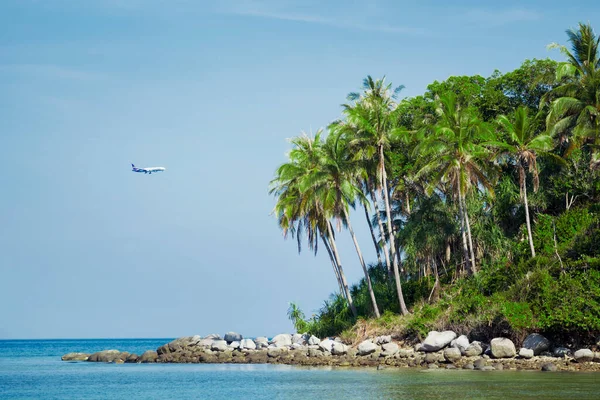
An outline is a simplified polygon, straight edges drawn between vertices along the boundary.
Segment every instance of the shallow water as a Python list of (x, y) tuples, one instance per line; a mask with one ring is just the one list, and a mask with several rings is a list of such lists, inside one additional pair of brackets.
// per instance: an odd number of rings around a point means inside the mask
[(374, 369), (315, 368), (275, 365), (201, 364), (111, 364), (61, 361), (60, 356), (72, 351), (92, 352), (107, 349), (117, 349), (141, 354), (145, 350), (157, 348), (171, 339), (106, 339), (102, 340), (54, 340), (0, 341), (0, 399), (129, 399), (134, 398), (157, 399), (309, 399), (313, 398), (328, 399), (521, 399), (600, 399), (600, 373), (547, 373), (527, 371), (468, 371), (389, 369), (378, 371)]

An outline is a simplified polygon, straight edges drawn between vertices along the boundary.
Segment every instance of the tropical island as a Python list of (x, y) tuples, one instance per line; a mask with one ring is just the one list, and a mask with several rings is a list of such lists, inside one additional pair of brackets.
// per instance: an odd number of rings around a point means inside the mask
[[(284, 333), (271, 337), (245, 338), (236, 332), (179, 338), (140, 355), (117, 350), (65, 354), (62, 360), (126, 363), (266, 363), (303, 365), (401, 367), (492, 370), (507, 369), (576, 370), (600, 371), (600, 64), (599, 39), (588, 24), (579, 24), (578, 29), (566, 31), (570, 46), (549, 45), (561, 51), (567, 61), (528, 59), (518, 69), (504, 74), (497, 71), (490, 76), (455, 76), (429, 85), (424, 95), (398, 100), (402, 87), (367, 76), (360, 92), (349, 93), (340, 118), (313, 136), (304, 134), (292, 139), (289, 160), (277, 169), (269, 191), (277, 198), (274, 211), (283, 234), (298, 241), (299, 252), (306, 243), (311, 251), (326, 251), (339, 288), (310, 319), (293, 303), (287, 311), (297, 333)], [(358, 260), (341, 260), (336, 238), (347, 231), (353, 240)], [(353, 227), (361, 224), (350, 217), (363, 214), (373, 243), (358, 243)], [(348, 282), (344, 268), (361, 267), (365, 277), (353, 285)], [(360, 246), (374, 246), (378, 260), (367, 264)]]

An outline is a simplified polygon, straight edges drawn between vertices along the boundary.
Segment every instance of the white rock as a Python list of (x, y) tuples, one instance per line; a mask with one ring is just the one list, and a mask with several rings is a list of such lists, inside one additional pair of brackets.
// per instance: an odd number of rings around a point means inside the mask
[(238, 341), (234, 341), (230, 343), (228, 343), (228, 347), (232, 349), (238, 349), (240, 346), (240, 342)]
[(292, 343), (297, 343), (304, 344), (305, 341), (303, 335), (296, 333), (292, 335)]
[(519, 356), (526, 359), (529, 359), (534, 357), (534, 350), (532, 349), (524, 348), (520, 348), (519, 352)]
[(432, 352), (438, 351), (444, 348), (454, 340), (457, 336), (455, 332), (451, 331), (442, 331), (444, 332), (431, 331), (423, 342), (421, 346), (421, 351)]
[(454, 362), (460, 359), (462, 354), (460, 348), (456, 347), (451, 347), (444, 349), (443, 354), (445, 360), (449, 362)]
[(461, 352), (461, 354), (465, 354), (464, 353), (469, 346), (470, 344), (468, 339), (466, 335), (462, 335), (457, 338), (453, 340), (452, 341), (450, 345), (453, 347), (458, 348)]
[(292, 336), (289, 334), (279, 334), (279, 335), (274, 336), (270, 343), (275, 345), (277, 347), (288, 347), (292, 345)]
[(224, 340), (215, 340), (213, 342), (212, 341), (211, 350), (216, 351), (226, 351), (228, 347), (227, 344), (228, 343)]
[(384, 336), (380, 336), (376, 337), (375, 342), (376, 344), (381, 345), (388, 343), (390, 343), (392, 339), (391, 340), (391, 335), (386, 335)]
[[(199, 346), (201, 346), (205, 348), (210, 348), (215, 339), (211, 338), (204, 338), (199, 342)], [(218, 340), (220, 340), (219, 338)]]
[(375, 352), (378, 348), (378, 346), (370, 340), (366, 340), (359, 344), (358, 349), (358, 355), (364, 356)]
[(306, 349), (306, 346), (300, 343), (293, 343), (291, 346), (291, 347), (293, 350), (297, 350)]
[(496, 358), (510, 358), (516, 356), (516, 349), (514, 343), (510, 339), (501, 337), (499, 338), (495, 338), (491, 340), (490, 344), (491, 350), (491, 354)]
[(589, 349), (580, 349), (575, 352), (574, 355), (575, 360), (580, 363), (582, 362), (586, 362), (593, 361), (594, 357), (594, 353)]
[(207, 336), (203, 339), (205, 339), (222, 340), (221, 336), (217, 334), (211, 334)]
[(342, 343), (337, 341), (333, 341), (332, 345), (332, 349), (331, 351), (333, 355), (342, 355), (347, 353), (349, 347), (346, 345)]
[(321, 341), (320, 339), (315, 336), (310, 336), (310, 338), (308, 340), (308, 344), (311, 345), (318, 345)]
[(325, 352), (331, 352), (333, 347), (334, 341), (333, 341), (329, 339), (325, 339), (319, 343), (319, 349), (320, 349)]
[(247, 339), (242, 339), (240, 343), (240, 348), (244, 349), (248, 349), (253, 350), (257, 348), (256, 343), (251, 339), (245, 338)]
[(483, 346), (482, 346), (481, 342), (477, 341), (474, 341), (469, 345), (465, 351), (464, 355), (469, 357), (478, 356), (482, 354), (484, 350)]
[(265, 337), (257, 337), (254, 341), (256, 345), (257, 348), (267, 348), (269, 344), (268, 341), (269, 340)]
[(399, 346), (395, 343), (393, 343), (389, 342), (391, 343), (386, 343), (382, 345), (382, 351), (381, 356), (387, 357), (389, 356), (393, 356), (399, 352)]

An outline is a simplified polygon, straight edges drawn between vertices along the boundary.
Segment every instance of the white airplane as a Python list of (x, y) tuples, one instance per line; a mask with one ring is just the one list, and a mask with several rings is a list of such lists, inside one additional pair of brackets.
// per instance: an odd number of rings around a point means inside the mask
[(135, 166), (132, 162), (132, 171), (135, 172), (143, 173), (148, 174), (165, 171), (165, 168), (163, 167), (153, 167), (143, 168), (135, 167)]

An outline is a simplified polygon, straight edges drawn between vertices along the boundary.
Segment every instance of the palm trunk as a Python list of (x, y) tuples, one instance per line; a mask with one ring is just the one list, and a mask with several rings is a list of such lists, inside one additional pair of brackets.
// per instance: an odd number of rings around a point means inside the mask
[(527, 181), (523, 180), (522, 189), (523, 196), (525, 209), (526, 223), (527, 228), (530, 247), (532, 255), (532, 258), (535, 258), (536, 254), (535, 253), (534, 245), (532, 235), (528, 205), (527, 193), (526, 188), (526, 182)]
[(471, 266), (472, 274), (475, 275), (477, 274), (476, 261), (474, 254), (474, 250), (473, 245), (468, 212), (466, 208), (466, 202), (464, 196), (463, 197), (463, 206), (464, 210), (465, 222), (467, 230), (468, 242), (469, 242), (471, 259)]
[(400, 282), (398, 263), (396, 256), (395, 240), (392, 230), (391, 209), (389, 199), (387, 183), (387, 175), (385, 170), (383, 146), (379, 146), (379, 153), (381, 169), (381, 174), (383, 197), (385, 202), (388, 231), (391, 252), (391, 256), (393, 264), (393, 268), (398, 297), (401, 311), (403, 315), (408, 315), (408, 310), (406, 307)]
[(336, 278), (339, 287), (340, 293), (341, 294), (346, 298), (346, 293), (343, 287), (342, 281), (339, 272), (338, 267), (333, 254), (331, 248), (324, 235), (321, 232), (321, 238), (328, 253)]
[(373, 242), (376, 252), (378, 263), (378, 264), (382, 264), (381, 258), (379, 244), (378, 246), (377, 240), (374, 233), (373, 227), (371, 223), (369, 214), (366, 205), (363, 205), (364, 210), (366, 219), (367, 221)]
[(353, 230), (347, 210), (343, 206), (344, 218), (345, 216), (347, 226), (350, 233), (353, 241), (364, 273), (368, 288), (369, 293), (372, 303), (375, 315), (378, 319), (380, 316), (379, 310), (377, 304), (370, 277), (365, 263), (360, 248)]
[(461, 233), (463, 245), (463, 256), (467, 272), (470, 274), (471, 272), (471, 263), (469, 259), (469, 253), (466, 236), (465, 221), (463, 205), (462, 198), (462, 190), (459, 181), (458, 187), (459, 197), (458, 195), (459, 210), (459, 214)]
[(379, 210), (379, 207), (374, 190), (370, 187), (370, 193), (372, 201), (374, 205), (376, 216), (378, 223), (379, 230), (382, 238), (382, 244), (384, 256), (386, 262), (386, 266), (388, 271), (388, 275), (391, 281), (393, 274), (392, 267), (387, 246), (386, 234), (384, 229)]
[(346, 298), (352, 313), (355, 318), (357, 317), (357, 311), (353, 301), (343, 269), (340, 257), (338, 252), (330, 222), (327, 222), (328, 237), (330, 241), (332, 251), (335, 257), (343, 287), (346, 294)]

